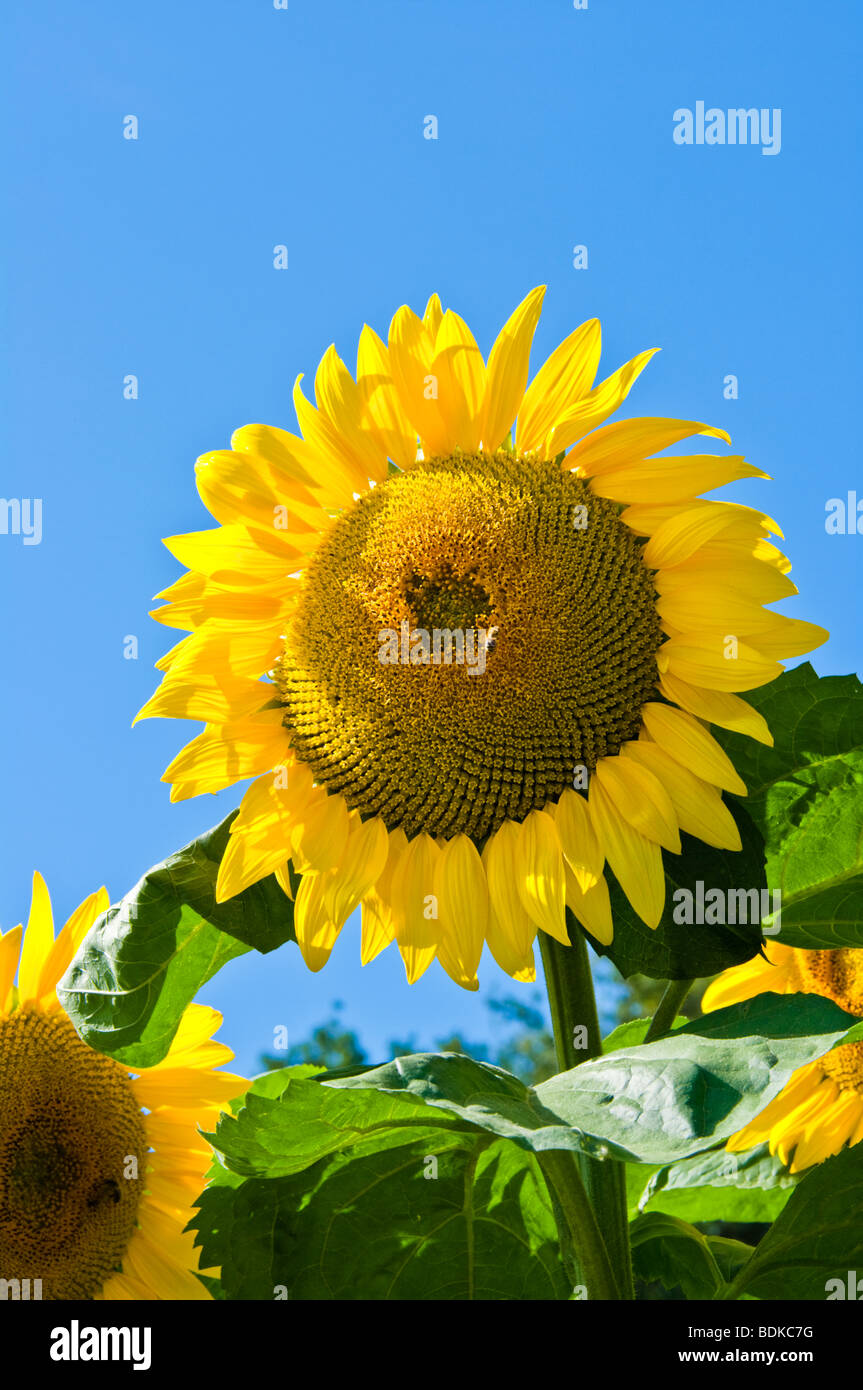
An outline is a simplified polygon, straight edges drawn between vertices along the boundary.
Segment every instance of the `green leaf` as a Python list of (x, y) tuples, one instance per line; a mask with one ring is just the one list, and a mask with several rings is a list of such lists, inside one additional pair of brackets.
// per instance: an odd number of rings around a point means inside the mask
[(863, 946), (863, 745), (863, 687), (855, 675), (819, 677), (807, 662), (761, 688), (746, 693), (745, 700), (764, 716), (776, 740), (772, 749), (737, 734), (717, 729), (714, 735), (727, 751), (748, 788), (747, 806), (764, 839), (768, 883), (782, 892), (780, 941), (790, 946), (825, 949)]
[(535, 1094), (544, 1109), (572, 1127), (606, 1143), (612, 1156), (643, 1163), (668, 1163), (710, 1148), (748, 1123), (781, 1090), (795, 1070), (824, 1053), (845, 1034), (854, 1020), (830, 1001), (815, 995), (784, 996), (765, 994), (704, 1016), (652, 1043), (619, 1050), (580, 1065), (535, 1087)]
[(724, 1149), (712, 1150), (657, 1169), (642, 1189), (641, 1209), (647, 1212), (662, 1211), (690, 1221), (773, 1222), (783, 1208), (800, 1179), (800, 1175), (792, 1175), (780, 1160), (770, 1154), (766, 1143), (742, 1153), (730, 1153)]
[(211, 1139), (230, 1170), (244, 1176), (276, 1178), (301, 1172), (324, 1158), (347, 1150), (404, 1146), (425, 1138), (444, 1147), (461, 1145), (467, 1126), (459, 1126), (455, 1116), (431, 1109), (419, 1098), (371, 1089), (360, 1091), (344, 1090), (311, 1078), (285, 1077), (276, 1072), (283, 1084), (279, 1087), (266, 1076), (245, 1093), (244, 1102), (236, 1115), (223, 1114)]
[(751, 1257), (754, 1247), (748, 1243), (725, 1237), (708, 1235), (707, 1239), (710, 1249), (725, 1282), (729, 1284)]
[[(662, 919), (654, 931), (640, 919), (609, 872), (608, 876), (615, 935), (610, 945), (604, 945), (585, 933), (598, 954), (608, 956), (625, 978), (640, 973), (655, 979), (676, 980), (706, 977), (742, 963), (758, 953), (762, 941), (760, 923), (729, 925), (690, 925), (673, 921), (675, 891), (684, 888), (695, 895), (697, 882), (724, 891), (734, 889), (759, 890), (766, 887), (763, 846), (760, 833), (741, 804), (733, 800), (727, 805), (740, 830), (742, 849), (736, 852), (715, 849), (688, 835), (681, 834), (681, 855), (663, 852), (666, 881), (666, 896)], [(576, 927), (575, 919), (568, 913), (570, 931)]]
[[(457, 1054), (415, 1054), (351, 1076), (294, 1084), (278, 1104), (284, 1104), (300, 1085), (330, 1092), (373, 1091), (414, 1101), (414, 1109), (380, 1111), (380, 1133), (389, 1127), (442, 1122), (482, 1130), (534, 1151), (565, 1150), (647, 1164), (666, 1164), (711, 1148), (744, 1126), (777, 1095), (797, 1068), (825, 1053), (855, 1021), (830, 1001), (816, 995), (780, 996), (768, 994), (711, 1013), (650, 1044), (618, 1049), (531, 1088), (500, 1068)], [(337, 1110), (335, 1099), (318, 1097), (319, 1115), (303, 1121), (301, 1134), (287, 1141), (310, 1162), (313, 1155), (360, 1142), (366, 1135), (355, 1132), (353, 1113)], [(233, 1161), (255, 1161), (248, 1146)], [(424, 1119), (417, 1101), (435, 1113), (436, 1120)], [(334, 1115), (336, 1136), (328, 1126), (328, 1115)], [(292, 1129), (289, 1115), (282, 1124), (286, 1133)]]
[(224, 903), (215, 902), (215, 888), (218, 869), (227, 841), (233, 815), (150, 870), (123, 900), (98, 917), (57, 989), (58, 996), (85, 1043), (131, 1066), (150, 1066), (161, 1060), (169, 1049), (184, 1009), (199, 989), (228, 960), (252, 948), (267, 952), (294, 938), (293, 905), (272, 877), (257, 884)]
[(634, 1273), (645, 1282), (659, 1281), (668, 1289), (681, 1288), (688, 1299), (711, 1299), (725, 1281), (707, 1238), (691, 1225), (675, 1217), (660, 1213), (653, 1213), (638, 1217), (630, 1226)]
[(324, 1084), (333, 1089), (373, 1089), (383, 1093), (407, 1095), (422, 1102), (435, 1114), (448, 1116), (462, 1127), (483, 1130), (538, 1152), (561, 1149), (603, 1157), (608, 1153), (604, 1143), (574, 1128), (539, 1101), (538, 1092), (501, 1068), (455, 1053), (429, 1053), (408, 1055), (353, 1076), (335, 1080), (325, 1077)]
[(643, 1197), (652, 1177), (661, 1170), (661, 1165), (652, 1165), (628, 1163), (625, 1166), (627, 1211), (629, 1219), (633, 1220), (639, 1214)]
[[(602, 1040), (602, 1050), (604, 1054), (618, 1050), (622, 1048), (635, 1046), (643, 1042), (652, 1022), (651, 1018), (642, 1018), (627, 1021), (619, 1025)], [(678, 1015), (671, 1026), (676, 1029), (686, 1024), (688, 1019), (683, 1015)]]
[(802, 1179), (778, 1218), (756, 1248), (752, 1258), (738, 1276), (733, 1290), (737, 1296), (744, 1291), (761, 1299), (816, 1300), (848, 1296), (849, 1273), (863, 1277), (863, 1144), (858, 1144), (821, 1163)]
[(461, 1147), (453, 1149), (444, 1130), (429, 1140), (395, 1149), (332, 1156), (299, 1175), (272, 1179), (250, 1178), (233, 1188), (216, 1185), (203, 1192), (192, 1227), (199, 1232), (203, 1266), (220, 1266), (226, 1296), (233, 1299), (352, 1300), (564, 1300), (570, 1291), (559, 1256), (556, 1228), (547, 1191), (534, 1156), (487, 1135), (461, 1136)]

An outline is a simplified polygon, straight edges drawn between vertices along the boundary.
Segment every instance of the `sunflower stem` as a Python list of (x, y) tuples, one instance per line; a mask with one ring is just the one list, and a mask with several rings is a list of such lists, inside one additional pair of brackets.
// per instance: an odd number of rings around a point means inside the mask
[(539, 1164), (551, 1193), (559, 1226), (562, 1218), (561, 1243), (562, 1253), (571, 1257), (564, 1260), (578, 1282), (583, 1282), (589, 1299), (619, 1300), (621, 1296), (609, 1254), (575, 1156), (569, 1152), (549, 1150), (538, 1154)]
[(678, 1012), (694, 983), (693, 979), (668, 981), (643, 1041), (645, 1043), (651, 1042), (671, 1029)]
[[(568, 947), (540, 931), (539, 937), (553, 1027), (558, 1066), (564, 1072), (603, 1052), (592, 974), (586, 943), (578, 927), (570, 926)], [(598, 1233), (616, 1277), (616, 1290), (613, 1294), (593, 1295), (628, 1300), (634, 1297), (624, 1163), (610, 1158), (601, 1161), (586, 1155), (573, 1156), (573, 1165), (588, 1199)], [(575, 1242), (580, 1262), (584, 1267), (581, 1247)]]

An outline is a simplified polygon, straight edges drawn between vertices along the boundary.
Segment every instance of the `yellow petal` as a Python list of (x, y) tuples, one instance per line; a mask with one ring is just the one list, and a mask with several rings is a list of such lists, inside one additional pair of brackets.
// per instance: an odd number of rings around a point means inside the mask
[(595, 886), (602, 876), (604, 856), (591, 822), (586, 799), (571, 789), (565, 789), (553, 810), (553, 816), (563, 853), (583, 894)]
[[(742, 537), (735, 531), (725, 531), (703, 546), (698, 552), (672, 571), (666, 567), (663, 571), (664, 575), (684, 573), (688, 570), (702, 567), (722, 570), (735, 587), (747, 589), (747, 585), (741, 582), (744, 575), (750, 572), (753, 562), (757, 562), (758, 569), (765, 565), (780, 575), (787, 575), (791, 568), (790, 561), (773, 543), (759, 536), (754, 539)], [(798, 589), (794, 586), (782, 592), (776, 593), (773, 597), (780, 598), (791, 592), (796, 593)]]
[[(650, 568), (658, 569), (679, 564), (691, 557), (703, 545), (721, 533), (742, 527), (755, 533), (759, 528), (766, 529), (770, 519), (728, 503), (706, 501), (697, 502), (681, 510), (677, 508), (653, 530), (643, 552), (644, 563)], [(660, 518), (660, 508), (628, 508), (622, 515), (622, 520), (633, 529), (641, 533), (650, 520), (642, 521), (642, 514), (649, 512)]]
[(774, 626), (779, 615), (765, 610), (745, 595), (739, 595), (704, 584), (697, 575), (690, 575), (690, 584), (660, 595), (657, 610), (663, 620), (678, 630), (721, 628), (723, 632), (732, 632), (742, 636), (751, 637), (754, 645), (756, 635)]
[(400, 827), (388, 832), (387, 855), (384, 867), (373, 888), (365, 897), (362, 904), (362, 925), (361, 964), (366, 965), (394, 940), (396, 934), (392, 898), (392, 886), (396, 870), (407, 845), (406, 835)]
[(437, 959), (456, 983), (467, 989), (478, 989), (477, 972), (485, 937), (488, 915), (488, 890), (485, 872), (477, 850), (468, 836), (459, 833), (444, 844), (435, 871), (435, 891), (438, 901), (440, 939)]
[(654, 585), (660, 596), (684, 595), (691, 586), (697, 585), (701, 592), (714, 594), (714, 611), (719, 611), (726, 595), (736, 600), (743, 599), (755, 604), (769, 603), (797, 594), (797, 586), (774, 566), (749, 556), (727, 553), (719, 558), (714, 554), (707, 556), (708, 551), (716, 551), (712, 542), (678, 566), (661, 569), (655, 576)]
[(520, 452), (540, 451), (544, 455), (548, 434), (591, 389), (599, 364), (601, 345), (601, 329), (598, 319), (590, 319), (567, 337), (544, 363), (528, 387), (518, 414), (517, 441)]
[(500, 332), (489, 355), (482, 415), (481, 437), (484, 449), (493, 451), (501, 445), (518, 413), (524, 396), (528, 378), (530, 349), (541, 311), (545, 288), (541, 285), (530, 292), (512, 314)]
[(23, 931), (23, 926), (19, 925), (0, 936), (0, 1016), (4, 1012), (8, 1001), (8, 997), (14, 981), (19, 958)]
[(642, 709), (642, 720), (652, 739), (678, 761), (686, 766), (704, 781), (742, 796), (747, 795), (747, 789), (727, 755), (695, 717), (683, 711), (655, 702), (647, 702)]
[(659, 780), (647, 769), (629, 760), (613, 756), (598, 759), (594, 775), (618, 812), (635, 830), (677, 855), (681, 850), (677, 821), (671, 800)]
[(355, 451), (350, 441), (343, 436), (338, 428), (324, 411), (316, 409), (305, 396), (302, 387), (303, 374), (299, 373), (295, 381), (293, 391), (293, 403), (303, 438), (316, 460), (320, 461), (316, 475), (332, 493), (337, 493), (343, 500), (341, 505), (346, 505), (355, 492), (366, 492), (370, 478), (374, 476), (373, 464)]
[(434, 958), (440, 936), (434, 887), (436, 868), (441, 852), (434, 840), (422, 831), (409, 843), (398, 861), (393, 878), (391, 893), (397, 944), (406, 968), (408, 982), (412, 984), (423, 974)]
[(326, 900), (329, 875), (309, 874), (302, 877), (297, 893), (294, 912), (294, 923), (296, 939), (305, 963), (309, 970), (316, 973), (326, 964), (343, 924), (335, 922), (327, 909)]
[(219, 868), (216, 896), (217, 902), (224, 902), (273, 873), (283, 865), (289, 854), (290, 847), (286, 830), (279, 818), (274, 816), (271, 823), (239, 835), (231, 835)]
[(490, 951), (498, 965), (513, 978), (524, 981), (535, 979), (533, 944), (537, 929), (524, 907), (516, 885), (518, 866), (517, 848), (519, 836), (517, 826), (512, 821), (505, 821), (488, 839), (482, 852), (482, 861), (488, 885), (489, 907), (486, 936)]
[(604, 945), (610, 944), (613, 939), (613, 923), (608, 886), (604, 877), (600, 877), (588, 891), (584, 893), (567, 861), (566, 866), (566, 897), (567, 905), (579, 921), (594, 938)]
[(215, 792), (248, 777), (256, 777), (278, 766), (281, 758), (288, 755), (287, 737), (278, 710), (266, 710), (249, 718), (218, 726), (208, 725), (204, 731), (182, 749), (163, 774), (161, 781), (181, 784), (170, 798), (174, 801), (205, 792)]
[(372, 426), (377, 432), (387, 456), (403, 469), (411, 468), (417, 460), (417, 435), (403, 410), (393, 381), (387, 348), (371, 327), (364, 326), (359, 340), (357, 370), (358, 385), (363, 397), (366, 413)]
[(323, 872), (338, 867), (347, 843), (349, 826), (347, 803), (340, 794), (329, 795), (321, 790), (317, 790), (302, 809), (291, 832), (291, 858), (298, 873)]
[(332, 344), (324, 354), (315, 377), (315, 394), (319, 409), (337, 432), (343, 448), (349, 452), (355, 467), (359, 469), (361, 477), (381, 482), (386, 475), (386, 456), (376, 436), (365, 425), (362, 393)]
[(50, 897), (44, 879), (37, 871), (33, 876), (31, 906), (22, 949), (18, 982), (19, 1002), (23, 1003), (38, 998), (38, 985), (44, 964), (54, 943), (54, 926)]
[(447, 406), (450, 429), (450, 444), (452, 448), (459, 447), (466, 452), (475, 450), (479, 444), (482, 421), (481, 415), (485, 384), (485, 365), (478, 347), (467, 324), (451, 310), (447, 310), (442, 319), (436, 338), (433, 371), (438, 378), (441, 402), (453, 403)]
[(190, 719), (215, 724), (225, 724), (242, 719), (259, 710), (272, 695), (273, 687), (267, 683), (235, 677), (229, 673), (199, 671), (188, 677), (182, 671), (176, 672), (172, 669), (163, 679), (159, 688), (136, 715), (133, 724), (143, 719), (157, 717)]
[(589, 793), (589, 809), (596, 832), (610, 866), (622, 889), (635, 911), (651, 929), (656, 928), (660, 921), (665, 900), (665, 879), (660, 846), (633, 828), (619, 813), (608, 795), (595, 776), (591, 779)]
[[(286, 475), (301, 483), (318, 508), (340, 508), (351, 502), (352, 486), (347, 473), (335, 460), (321, 457), (313, 446), (301, 437), (279, 428), (252, 423), (235, 431), (231, 438), (232, 449), (235, 453), (249, 455), (254, 466), (260, 471), (261, 465), (266, 464), (266, 475), (272, 483), (281, 484)], [(295, 500), (291, 514), (291, 536), (292, 540), (295, 518), (310, 522), (314, 519), (305, 507), (299, 508)], [(271, 532), (273, 526), (268, 521), (266, 529)]]
[[(202, 501), (218, 522), (227, 525), (256, 526), (266, 533), (278, 530), (280, 542), (293, 537), (293, 530), (323, 524), (326, 518), (318, 498), (303, 484), (286, 474), (280, 475), (260, 456), (228, 450), (216, 450), (200, 456), (195, 465), (196, 484)], [(348, 502), (356, 485), (343, 479), (340, 495)], [(336, 464), (321, 464), (321, 471), (337, 472)]]
[(94, 1301), (147, 1301), (153, 1299), (154, 1293), (147, 1284), (129, 1274), (116, 1273), (111, 1275), (98, 1292), (93, 1294)]
[(447, 404), (451, 410), (454, 402), (441, 399), (440, 383), (434, 370), (434, 342), (424, 324), (408, 306), (402, 306), (395, 314), (390, 326), (388, 347), (390, 367), (402, 410), (423, 442), (424, 451), (433, 454), (444, 454), (449, 451), (450, 433), (447, 415)]
[(599, 473), (592, 481), (591, 488), (596, 494), (622, 503), (680, 503), (739, 479), (755, 477), (769, 478), (763, 471), (745, 462), (742, 456), (692, 455), (642, 460)]
[(783, 668), (777, 662), (766, 659), (752, 647), (737, 640), (735, 633), (720, 634), (699, 632), (671, 638), (660, 647), (657, 657), (657, 665), (661, 674), (668, 672), (692, 685), (720, 691), (745, 691), (766, 684), (780, 674)]
[[(653, 349), (642, 353), (625, 364), (591, 391), (575, 409), (556, 425), (549, 436), (547, 450), (548, 457), (554, 457), (593, 430), (618, 409), (628, 395), (637, 378), (658, 349)], [(573, 460), (567, 459), (567, 468), (575, 466)]]
[(165, 538), (163, 543), (172, 555), (191, 570), (204, 575), (227, 588), (247, 588), (264, 583), (271, 584), (287, 577), (305, 563), (303, 551), (285, 542), (283, 559), (260, 548), (248, 528), (236, 524)]
[(803, 655), (822, 645), (829, 637), (829, 632), (819, 625), (797, 619), (787, 618), (783, 615), (773, 615), (775, 620), (771, 625), (753, 633), (750, 640), (753, 647), (762, 656), (768, 658), (789, 658)]
[(536, 926), (565, 945), (570, 944), (565, 918), (565, 879), (563, 854), (553, 819), (547, 812), (534, 809), (518, 827), (518, 837), (514, 843), (516, 864), (516, 886), (523, 908)]
[(124, 1265), (136, 1280), (154, 1290), (152, 1297), (162, 1299), (192, 1301), (209, 1301), (212, 1296), (194, 1273), (167, 1257), (155, 1246), (150, 1243), (143, 1232), (138, 1232), (128, 1246), (124, 1259)]
[(729, 444), (730, 438), (725, 431), (699, 422), (659, 417), (637, 417), (632, 419), (616, 422), (597, 430), (573, 449), (567, 460), (568, 467), (577, 469), (582, 476), (593, 476), (644, 458), (694, 435), (703, 435), (718, 438)]
[(303, 814), (306, 800), (312, 795), (309, 788), (310, 776), (304, 768), (299, 768), (293, 773), (289, 772), (289, 787), (285, 788), (275, 782), (277, 774), (270, 772), (257, 779), (245, 793), (238, 816), (232, 824), (229, 840), (219, 868), (216, 890), (216, 901), (223, 902), (280, 868), (290, 856), (290, 837), (297, 817)]
[(710, 1012), (753, 997), (765, 992), (783, 994), (789, 992), (796, 992), (786, 958), (790, 953), (787, 948), (782, 948), (784, 955), (779, 955), (778, 943), (772, 942), (764, 948), (768, 959), (760, 955), (738, 966), (728, 969), (709, 985), (702, 996), (701, 1007), (704, 1012)]
[(423, 316), (423, 322), (429, 333), (432, 341), (435, 341), (443, 315), (441, 300), (437, 293), (433, 293), (428, 300)]
[(278, 627), (267, 618), (262, 620), (227, 624), (221, 619), (208, 619), (188, 640), (182, 653), (176, 654), (170, 668), (170, 681), (175, 682), (194, 682), (199, 676), (207, 678), (214, 672), (229, 672), (231, 678), (238, 681), (243, 678), (256, 679), (271, 669), (283, 650), (284, 642)]
[(332, 921), (341, 926), (376, 884), (386, 864), (388, 855), (388, 834), (384, 822), (376, 816), (362, 822), (358, 816), (349, 823), (348, 836), (337, 866), (327, 877), (325, 900), (326, 909)]
[(229, 1073), (215, 1072), (194, 1067), (167, 1067), (163, 1065), (141, 1073), (131, 1083), (137, 1103), (150, 1111), (169, 1104), (189, 1108), (204, 1104), (214, 1104), (228, 1101), (246, 1089), (249, 1084), (245, 1079)]
[[(103, 887), (85, 899), (71, 915), (54, 941), (45, 959), (37, 982), (35, 997), (41, 999), (53, 993), (58, 982), (64, 974), (84, 937), (101, 913), (107, 910), (110, 904), (107, 890)], [(2, 1007), (2, 982), (0, 982), (0, 1007)]]
[(672, 756), (655, 744), (639, 740), (625, 743), (621, 749), (621, 756), (631, 758), (651, 770), (668, 792), (681, 830), (717, 848), (739, 850), (741, 846), (739, 831), (719, 792), (679, 764)]
[(720, 727), (745, 734), (768, 746), (773, 746), (774, 740), (764, 717), (734, 694), (695, 687), (666, 671), (659, 679), (659, 689), (666, 698), (696, 716)]

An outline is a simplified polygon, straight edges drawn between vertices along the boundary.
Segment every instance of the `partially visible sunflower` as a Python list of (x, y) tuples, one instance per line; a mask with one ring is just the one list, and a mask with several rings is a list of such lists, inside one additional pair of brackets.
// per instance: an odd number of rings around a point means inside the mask
[[(843, 1044), (795, 1072), (780, 1094), (751, 1122), (727, 1141), (726, 1148), (736, 1153), (767, 1142), (771, 1151), (795, 1174), (836, 1154), (847, 1144), (854, 1145), (863, 1140), (863, 1043)], [(863, 950), (847, 948), (832, 950), (801, 950), (770, 942), (765, 948), (767, 959), (760, 956), (725, 972), (706, 989), (701, 1006), (708, 1012), (762, 993), (814, 993), (830, 999), (851, 1014), (863, 1018)]]
[(0, 1279), (40, 1281), (43, 1300), (101, 1300), (208, 1299), (210, 1295), (197, 1275), (198, 1257), (192, 1233), (184, 1233), (212, 1155), (197, 1128), (212, 1129), (223, 1106), (249, 1085), (243, 1078), (213, 1069), (234, 1056), (228, 1047), (211, 1040), (222, 1019), (216, 1010), (194, 1004), (187, 1007), (172, 1045), (163, 1062), (135, 1073), (82, 1042), (58, 1000), (56, 986), (90, 926), (109, 903), (103, 888), (80, 904), (55, 939), (51, 903), (43, 878), (36, 873), (26, 934), (20, 925), (0, 937)]
[[(777, 658), (802, 654), (826, 639), (824, 630), (762, 607), (796, 592), (786, 559), (769, 538), (779, 528), (758, 510), (697, 497), (735, 479), (767, 476), (735, 455), (650, 456), (698, 433), (730, 442), (724, 431), (690, 419), (640, 418), (605, 425), (653, 354), (645, 351), (594, 387), (600, 352), (600, 325), (593, 319), (571, 333), (528, 383), (528, 360), (544, 291), (537, 288), (514, 310), (485, 362), (466, 323), (433, 295), (421, 319), (405, 305), (394, 316), (386, 345), (368, 325), (360, 335), (356, 379), (330, 346), (315, 376), (316, 407), (294, 386), (301, 436), (259, 424), (237, 430), (230, 449), (205, 454), (196, 465), (199, 494), (220, 526), (165, 541), (189, 571), (166, 591), (156, 619), (189, 632), (159, 663), (165, 678), (139, 715), (203, 720), (207, 726), (166, 769), (175, 801), (254, 776), (234, 824), (217, 883), (221, 900), (274, 872), (289, 893), (288, 859), (302, 876), (294, 910), (298, 944), (310, 969), (322, 968), (348, 915), (362, 902), (364, 964), (395, 939), (412, 983), (436, 956), (455, 982), (474, 990), (484, 941), (501, 967), (517, 979), (534, 979), (533, 940), (540, 929), (566, 944), (565, 905), (603, 943), (613, 936), (605, 862), (645, 923), (657, 926), (666, 896), (661, 848), (679, 853), (681, 829), (716, 847), (740, 849), (739, 834), (721, 792), (746, 793), (742, 781), (706, 726), (711, 722), (771, 743), (766, 721), (735, 694), (771, 681), (782, 669)], [(435, 664), (417, 647), (408, 661), (381, 664), (381, 633), (494, 631), (483, 674), (465, 664)]]

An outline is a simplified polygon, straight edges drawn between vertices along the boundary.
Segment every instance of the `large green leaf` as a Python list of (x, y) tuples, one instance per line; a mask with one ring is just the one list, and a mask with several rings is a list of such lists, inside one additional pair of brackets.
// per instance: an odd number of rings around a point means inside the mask
[(819, 678), (807, 662), (760, 689), (747, 692), (745, 700), (763, 714), (775, 738), (773, 749), (723, 729), (714, 731), (748, 786), (747, 806), (765, 841), (767, 876), (771, 889), (781, 889), (781, 927), (777, 938), (787, 945), (808, 948), (863, 947), (863, 688), (855, 675)]
[[(222, 1286), (228, 1298), (298, 1298), (302, 1300), (438, 1300), (566, 1298), (570, 1290), (561, 1264), (550, 1198), (535, 1156), (406, 1095), (340, 1090), (294, 1076), (284, 1085), (267, 1079), (257, 1086), (236, 1120), (222, 1120), (215, 1141), (227, 1168), (216, 1169), (191, 1224), (203, 1246), (202, 1264), (222, 1266)], [(428, 1116), (427, 1126), (417, 1125), (422, 1111)], [(240, 1172), (275, 1175), (239, 1177)]]
[(819, 1300), (838, 1295), (837, 1285), (828, 1288), (828, 1281), (838, 1280), (847, 1295), (849, 1273), (863, 1277), (863, 1144), (856, 1144), (815, 1168), (805, 1176), (737, 1279), (733, 1292), (750, 1294), (762, 1299)]
[[(681, 834), (681, 855), (662, 851), (666, 877), (666, 900), (659, 927), (652, 931), (638, 916), (610, 873), (608, 875), (615, 935), (610, 945), (603, 945), (586, 933), (598, 954), (609, 956), (624, 977), (639, 973), (655, 979), (691, 979), (709, 976), (750, 959), (761, 948), (761, 927), (759, 922), (734, 925), (689, 925), (673, 921), (675, 890), (686, 889), (695, 895), (697, 883), (721, 890), (741, 889), (761, 891), (766, 885), (763, 848), (759, 831), (738, 801), (728, 805), (740, 831), (742, 847), (738, 852), (715, 849), (690, 836)], [(568, 913), (570, 930), (577, 929), (574, 918)]]
[(235, 1115), (223, 1115), (211, 1140), (231, 1170), (244, 1176), (275, 1178), (299, 1173), (325, 1157), (349, 1150), (361, 1151), (402, 1146), (424, 1139), (444, 1147), (459, 1146), (474, 1127), (460, 1123), (454, 1114), (430, 1108), (418, 1097), (372, 1089), (360, 1091), (344, 1090), (293, 1074), (281, 1085), (282, 1072), (270, 1073), (277, 1081), (256, 1082)]
[(218, 869), (227, 841), (233, 815), (150, 870), (118, 905), (111, 907), (97, 919), (58, 988), (59, 998), (85, 1042), (131, 1066), (150, 1066), (162, 1059), (170, 1046), (183, 1011), (198, 990), (228, 960), (252, 948), (267, 952), (293, 938), (293, 905), (271, 877), (224, 903), (216, 903), (215, 888)]
[(729, 1153), (726, 1149), (711, 1150), (657, 1169), (644, 1185), (637, 1204), (645, 1212), (661, 1211), (689, 1221), (773, 1222), (789, 1199), (801, 1177), (792, 1174), (778, 1158), (771, 1155), (766, 1143), (742, 1153)]
[(855, 1021), (830, 1001), (815, 995), (784, 996), (765, 994), (711, 1013), (650, 1044), (616, 1050), (539, 1084), (534, 1090), (542, 1107), (579, 1130), (605, 1142), (613, 1156), (645, 1163), (666, 1164), (710, 1148), (748, 1123), (780, 1091), (795, 1070), (824, 1053), (845, 1035)]
[(326, 1089), (367, 1090), (410, 1096), (465, 1123), (539, 1152), (561, 1149), (649, 1164), (666, 1164), (713, 1147), (747, 1123), (776, 1096), (796, 1069), (826, 1052), (856, 1022), (830, 1001), (815, 995), (783, 996), (768, 994), (711, 1013), (650, 1044), (618, 1049), (531, 1088), (501, 1069), (459, 1054), (417, 1054), (346, 1077), (322, 1079)]

